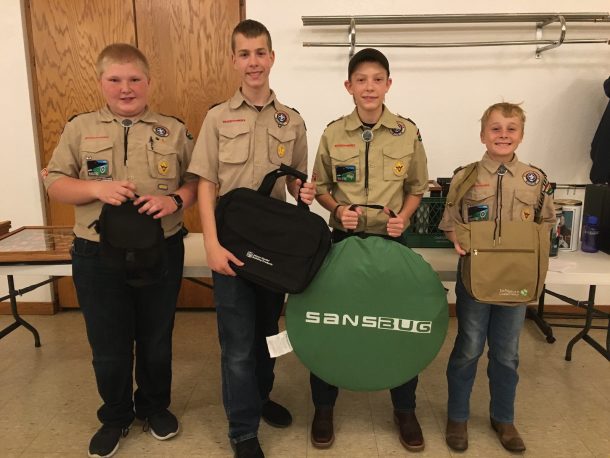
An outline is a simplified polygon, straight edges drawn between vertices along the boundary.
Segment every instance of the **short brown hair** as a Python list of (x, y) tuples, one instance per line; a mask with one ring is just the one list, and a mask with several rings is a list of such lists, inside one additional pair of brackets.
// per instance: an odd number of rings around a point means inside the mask
[(499, 111), (503, 116), (508, 118), (512, 117), (516, 117), (520, 119), (522, 123), (522, 129), (524, 129), (525, 122), (526, 118), (524, 110), (520, 107), (521, 103), (517, 104), (506, 102), (501, 102), (492, 105), (486, 109), (482, 116), (481, 120), (481, 133), (483, 133), (485, 126), (488, 122), (489, 118), (494, 111)]
[(262, 35), (265, 35), (267, 40), (268, 46), (268, 50), (272, 52), (272, 42), (270, 34), (267, 28), (261, 23), (254, 20), (248, 19), (240, 22), (234, 29), (232, 33), (231, 42), (231, 48), (233, 53), (235, 52), (236, 40), (236, 35), (240, 34), (248, 38), (256, 38)]
[(98, 78), (100, 78), (107, 64), (112, 63), (125, 63), (134, 62), (140, 65), (143, 71), (148, 78), (150, 72), (148, 60), (142, 52), (136, 47), (130, 44), (124, 43), (115, 43), (107, 46), (102, 50), (98, 56), (96, 63), (96, 70)]

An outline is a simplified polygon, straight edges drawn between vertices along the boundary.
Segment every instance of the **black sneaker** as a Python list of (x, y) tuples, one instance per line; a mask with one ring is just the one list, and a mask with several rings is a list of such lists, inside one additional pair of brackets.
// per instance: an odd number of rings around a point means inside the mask
[(290, 413), (286, 408), (275, 402), (271, 400), (267, 400), (262, 407), (262, 416), (263, 420), (271, 426), (278, 428), (284, 428), (290, 426), (292, 422), (292, 417)]
[(121, 437), (126, 437), (129, 431), (129, 427), (123, 427), (125, 428), (103, 425), (94, 435), (91, 440), (89, 445), (88, 456), (93, 458), (98, 457), (100, 458), (113, 456), (119, 448), (119, 441)]
[(144, 427), (144, 431), (150, 430), (151, 435), (160, 441), (169, 439), (177, 435), (179, 431), (179, 426), (178, 421), (174, 415), (166, 409), (151, 415), (146, 420)]
[(257, 437), (255, 437), (241, 442), (239, 442), (233, 445), (234, 453), (234, 458), (264, 458), (264, 454), (261, 448)]

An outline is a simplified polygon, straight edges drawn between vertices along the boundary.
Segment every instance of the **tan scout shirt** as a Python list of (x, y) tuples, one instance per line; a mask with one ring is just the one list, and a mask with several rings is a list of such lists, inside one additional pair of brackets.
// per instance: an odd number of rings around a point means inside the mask
[[(555, 216), (552, 196), (545, 192), (540, 192), (551, 189), (541, 170), (533, 166), (519, 162), (515, 154), (510, 162), (504, 164), (507, 170), (502, 179), (501, 190), (501, 218), (506, 221), (534, 221), (535, 210), (542, 194), (544, 198), (541, 213), (542, 221), (552, 224), (555, 220)], [(446, 206), (439, 228), (444, 231), (454, 231), (454, 220), (464, 223), (485, 220), (494, 221), (497, 211), (497, 194), (498, 176), (497, 171), (501, 163), (491, 159), (486, 152), (477, 166), (477, 180), (473, 187), (465, 194), (460, 205), (452, 206)], [(464, 171), (459, 169), (453, 177), (452, 182), (460, 179)]]
[[(193, 141), (184, 124), (174, 118), (147, 111), (127, 129), (122, 126), (116, 116), (106, 107), (98, 111), (79, 115), (71, 119), (66, 125), (47, 168), (48, 174), (44, 180), (46, 190), (57, 180), (63, 177), (70, 177), (85, 180), (127, 180), (135, 182), (137, 195), (166, 195), (175, 191), (186, 181), (194, 181), (196, 177), (185, 172), (192, 155)], [(103, 203), (98, 200), (85, 204), (75, 206), (75, 235), (92, 241), (99, 241), (99, 236), (90, 224), (99, 218)], [(180, 210), (161, 219), (166, 238), (175, 234), (182, 226), (183, 212)]]
[[(356, 110), (349, 115), (329, 124), (322, 135), (314, 166), (313, 178), (316, 184), (316, 195), (330, 193), (339, 204), (377, 204), (386, 206), (398, 213), (402, 208), (406, 194), (423, 194), (428, 188), (427, 159), (418, 129), (412, 121), (391, 113), (385, 106), (381, 118), (373, 128), (373, 138), (370, 143), (367, 164), (365, 143), (362, 137), (363, 127)], [(360, 219), (356, 231), (379, 234), (387, 234), (387, 227), (388, 216), (381, 211), (362, 207), (363, 215)], [(330, 226), (344, 231), (340, 221), (330, 215)], [(368, 189), (366, 189), (366, 177), (368, 167)]]
[[(273, 92), (265, 105), (260, 112), (245, 99), (238, 89), (231, 99), (212, 108), (204, 120), (188, 171), (219, 185), (219, 197), (238, 187), (257, 189), (267, 173), (278, 168), (283, 163), (307, 174), (307, 150), (306, 131), (304, 121), (296, 111), (278, 102)], [(278, 179), (271, 195), (278, 199), (285, 200), (285, 179)]]

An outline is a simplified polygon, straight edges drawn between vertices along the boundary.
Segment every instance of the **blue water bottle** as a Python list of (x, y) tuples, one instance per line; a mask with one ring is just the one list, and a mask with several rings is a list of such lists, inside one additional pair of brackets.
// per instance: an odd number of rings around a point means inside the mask
[(593, 253), (598, 251), (597, 239), (599, 234), (598, 223), (598, 218), (593, 215), (587, 215), (583, 229), (581, 243), (581, 251), (586, 252)]

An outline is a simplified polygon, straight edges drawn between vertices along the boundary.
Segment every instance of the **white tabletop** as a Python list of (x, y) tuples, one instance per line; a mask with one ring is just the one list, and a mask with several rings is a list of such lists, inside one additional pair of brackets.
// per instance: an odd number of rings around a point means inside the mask
[[(610, 285), (610, 255), (602, 252), (592, 253), (586, 253), (579, 251), (560, 251), (558, 257), (551, 258), (549, 271), (547, 275), (546, 284), (575, 285)], [(201, 233), (189, 233), (185, 239), (185, 252), (184, 277), (210, 277), (211, 273), (206, 261), (203, 243), (203, 237)], [(438, 273), (441, 281), (455, 281), (458, 256), (453, 249), (445, 248), (414, 248)], [(0, 266), (0, 275), (30, 275), (71, 276), (71, 264), (47, 264), (45, 265), (8, 265)]]

